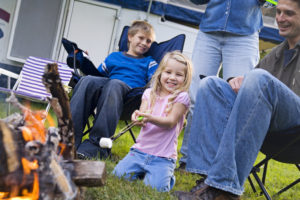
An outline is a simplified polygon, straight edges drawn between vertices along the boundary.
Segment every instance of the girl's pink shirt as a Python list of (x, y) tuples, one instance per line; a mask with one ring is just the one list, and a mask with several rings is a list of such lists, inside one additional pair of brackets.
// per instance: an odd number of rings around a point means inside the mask
[[(147, 122), (146, 126), (142, 127), (139, 135), (135, 143), (132, 147), (137, 149), (145, 153), (161, 157), (172, 158), (177, 159), (177, 151), (178, 137), (183, 127), (184, 120), (186, 113), (184, 113), (178, 123), (172, 128), (168, 129), (169, 128), (160, 127), (154, 124)], [(168, 102), (168, 98), (172, 95), (169, 95), (165, 97), (158, 97), (153, 108), (152, 114), (156, 116), (162, 116), (163, 118), (167, 114), (164, 112)], [(188, 108), (190, 104), (190, 100), (189, 96), (187, 92), (182, 92), (175, 98), (174, 103), (181, 103)], [(150, 95), (151, 87), (144, 92), (142, 99), (146, 99), (148, 103), (148, 107), (150, 110)]]

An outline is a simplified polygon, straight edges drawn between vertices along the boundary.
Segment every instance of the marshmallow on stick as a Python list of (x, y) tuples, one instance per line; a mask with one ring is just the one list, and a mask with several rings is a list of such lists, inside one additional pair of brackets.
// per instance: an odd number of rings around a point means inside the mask
[[(114, 137), (113, 136), (109, 138), (106, 138), (102, 137), (99, 142), (99, 146), (102, 148), (112, 148), (112, 142), (118, 138), (126, 132), (136, 124), (133, 122), (131, 123), (125, 127)], [(139, 118), (138, 116), (138, 121), (140, 121), (144, 118), (141, 116)]]

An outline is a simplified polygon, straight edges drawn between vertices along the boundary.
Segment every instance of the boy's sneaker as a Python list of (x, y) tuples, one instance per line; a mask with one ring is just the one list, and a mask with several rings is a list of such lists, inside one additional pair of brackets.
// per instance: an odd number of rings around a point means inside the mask
[(76, 158), (82, 160), (86, 160), (91, 159), (89, 157), (82, 153), (78, 152), (76, 152)]

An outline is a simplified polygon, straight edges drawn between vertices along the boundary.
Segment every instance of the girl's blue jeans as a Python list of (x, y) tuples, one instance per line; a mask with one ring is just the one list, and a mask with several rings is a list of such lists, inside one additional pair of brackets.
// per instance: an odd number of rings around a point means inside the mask
[(205, 183), (213, 187), (220, 189), (239, 195), (243, 194), (243, 185), (251, 170), (266, 135), (268, 131), (278, 131), (293, 127), (300, 124), (300, 98), (284, 84), (266, 71), (261, 69), (255, 69), (245, 75), (241, 88), (237, 94), (232, 90), (229, 84), (225, 81), (216, 77), (210, 77), (204, 78), (201, 82), (197, 95), (191, 127), (188, 148), (187, 171), (207, 175)]
[(165, 158), (147, 154), (140, 151), (132, 148), (128, 154), (119, 162), (113, 171), (113, 174), (121, 178), (122, 177), (128, 180), (132, 180), (139, 179), (143, 178), (145, 185), (149, 185), (154, 188), (161, 192), (165, 192), (170, 191), (173, 187), (175, 183), (174, 169), (176, 165), (176, 160), (171, 158)]

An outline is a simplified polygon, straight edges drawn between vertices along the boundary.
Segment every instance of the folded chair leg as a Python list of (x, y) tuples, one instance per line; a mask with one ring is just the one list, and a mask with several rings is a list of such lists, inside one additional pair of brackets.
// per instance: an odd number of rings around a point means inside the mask
[(256, 192), (256, 190), (253, 183), (251, 178), (249, 174), (248, 179), (248, 180), (252, 189), (255, 194)]
[(290, 184), (284, 188), (282, 189), (273, 196), (277, 196), (289, 189), (300, 182), (300, 178)]
[(260, 179), (255, 171), (252, 172), (252, 173), (258, 184), (267, 200), (272, 200), (270, 196), (266, 190), (264, 185)]
[(268, 161), (266, 161), (265, 165), (264, 163), (264, 168), (262, 178), (262, 182), (265, 186), (266, 172), (267, 174)]
[[(277, 196), (286, 191), (292, 187), (300, 182), (300, 178), (299, 178), (287, 186), (283, 188), (278, 192), (273, 196)], [(299, 164), (295, 164), (295, 165), (298, 169), (300, 172), (300, 165)]]

